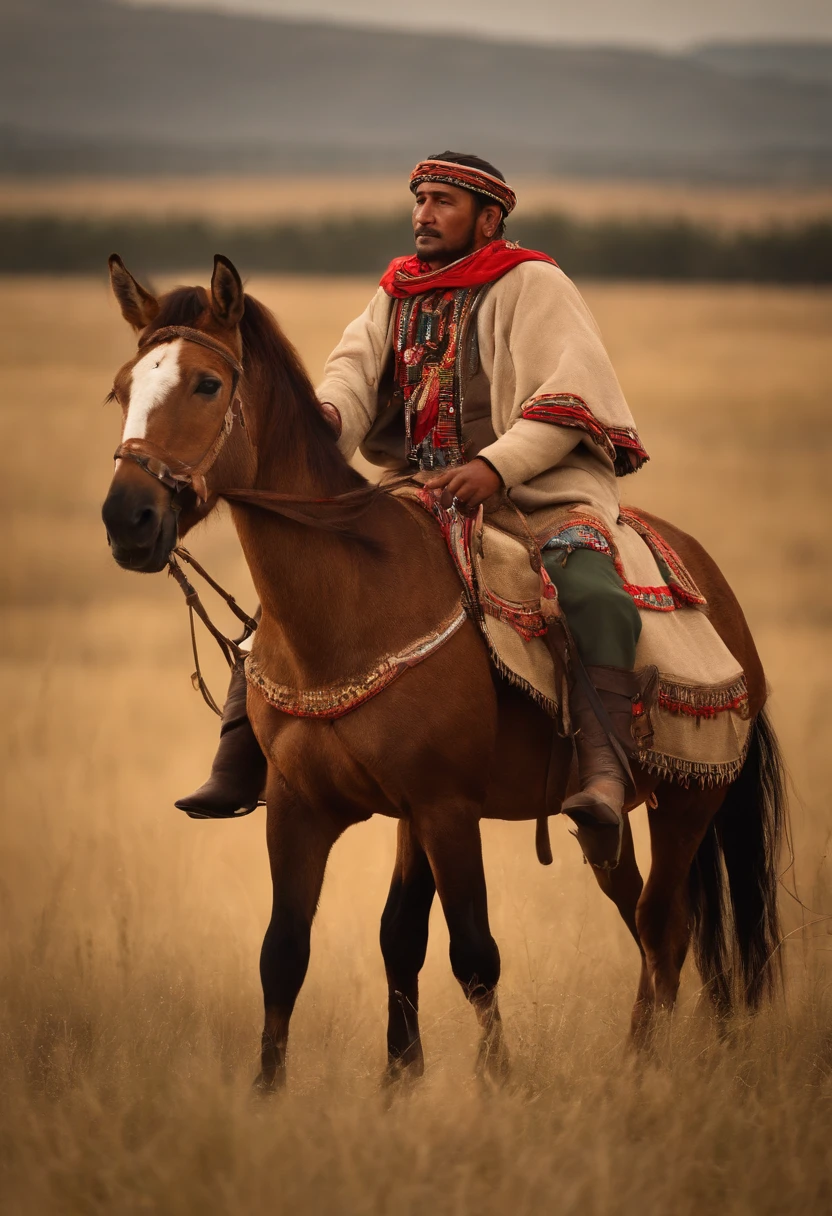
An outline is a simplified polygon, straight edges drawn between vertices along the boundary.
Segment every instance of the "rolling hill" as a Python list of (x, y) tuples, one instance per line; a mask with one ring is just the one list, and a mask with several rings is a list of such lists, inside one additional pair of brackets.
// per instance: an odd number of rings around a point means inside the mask
[(747, 55), (732, 58), (715, 47), (685, 54), (593, 47), (503, 44), (493, 41), (161, 8), (135, 8), (105, 0), (4, 0), (0, 13), (0, 170), (7, 172), (55, 171), (164, 172), (283, 171), (406, 167), (420, 156), (450, 145), (478, 151), (512, 171), (729, 179), (815, 180), (832, 176), (832, 82), (822, 73), (780, 69), (770, 55), (753, 71)]

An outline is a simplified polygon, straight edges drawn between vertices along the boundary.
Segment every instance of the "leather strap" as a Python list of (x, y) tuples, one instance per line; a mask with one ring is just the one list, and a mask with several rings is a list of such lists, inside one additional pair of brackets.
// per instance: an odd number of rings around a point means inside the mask
[(149, 350), (155, 346), (181, 338), (209, 349), (225, 360), (239, 376), (243, 374), (243, 367), (232, 351), (222, 343), (204, 332), (191, 327), (172, 325), (153, 331), (145, 337), (140, 339), (138, 345), (140, 350)]

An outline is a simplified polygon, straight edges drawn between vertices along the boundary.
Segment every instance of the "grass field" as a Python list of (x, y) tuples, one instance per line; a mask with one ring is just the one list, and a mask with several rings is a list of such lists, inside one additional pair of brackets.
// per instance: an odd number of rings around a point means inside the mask
[[(663, 1067), (635, 1068), (624, 1047), (637, 974), (636, 953), (612, 906), (605, 903), (564, 824), (553, 822), (554, 865), (544, 871), (535, 862), (532, 825), (485, 825), (493, 929), (503, 955), (502, 1005), (515, 1069), (506, 1091), (484, 1096), (472, 1081), (475, 1021), (449, 973), (445, 925), (436, 913), (421, 992), (428, 1071), (421, 1088), (385, 1109), (377, 1085), (383, 1067), (385, 990), (376, 932), (392, 864), (394, 825), (377, 821), (351, 830), (335, 848), (313, 937), (313, 962), (293, 1020), (288, 1093), (265, 1105), (248, 1097), (260, 1043), (258, 951), (270, 901), (262, 811), (239, 823), (193, 823), (171, 808), (173, 800), (202, 780), (215, 744), (216, 724), (189, 687), (191, 660), (182, 598), (170, 581), (120, 572), (109, 557), (98, 513), (110, 476), (118, 417), (101, 403), (132, 343), (102, 280), (0, 280), (2, 506), (7, 520), (0, 649), (4, 694), (0, 987), (0, 1191), (7, 1216), (295, 1212), (480, 1214), (608, 1216), (815, 1213), (832, 1205), (832, 1030), (828, 756), (832, 742), (829, 365), (832, 292), (585, 284), (653, 462), (625, 486), (625, 499), (664, 514), (697, 535), (719, 561), (743, 602), (772, 686), (772, 712), (793, 778), (794, 876), (808, 911), (784, 893), (788, 1000), (721, 1042), (697, 1007), (695, 974), (688, 970)], [(248, 288), (274, 308), (315, 375), (346, 322), (367, 302), (370, 281), (261, 280)], [(209, 525), (192, 546), (216, 575), (250, 604), (246, 573), (227, 520)], [(642, 816), (635, 814), (639, 856), (649, 862)]]
[[(258, 221), (387, 214), (409, 209), (409, 196), (405, 177), (363, 175), (359, 177), (317, 175), (307, 177), (125, 178), (0, 178), (0, 214), (40, 214), (99, 218), (128, 215), (147, 218), (199, 216), (238, 223)], [(561, 211), (585, 220), (614, 217), (620, 219), (680, 217), (699, 222), (737, 228), (763, 226), (775, 220), (790, 224), (832, 215), (832, 188), (726, 187), (666, 183), (523, 178), (512, 182), (519, 198), (517, 216)]]

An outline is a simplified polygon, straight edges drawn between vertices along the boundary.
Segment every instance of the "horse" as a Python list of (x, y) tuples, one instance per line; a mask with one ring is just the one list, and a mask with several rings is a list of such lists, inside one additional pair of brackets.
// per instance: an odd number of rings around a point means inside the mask
[[(117, 373), (111, 395), (123, 408), (122, 440), (102, 513), (113, 557), (127, 571), (162, 572), (179, 542), (226, 498), (262, 607), (256, 646), (296, 689), (326, 689), (437, 632), (437, 604), (459, 602), (460, 584), (441, 534), (429, 514), (371, 485), (344, 459), (299, 358), (268, 309), (246, 293), (233, 263), (217, 254), (209, 287), (179, 287), (158, 298), (140, 285), (115, 254), (110, 260), (111, 284), (125, 319), (140, 336), (138, 352)], [(285, 712), (249, 684), (248, 713), (269, 767), (265, 793), (273, 904), (259, 959), (265, 1011), (258, 1088), (271, 1092), (284, 1083), (290, 1019), (310, 958), (310, 932), (331, 847), (345, 829), (378, 813), (398, 819), (396, 860), (379, 933), (388, 986), (387, 1082), (419, 1077), (425, 1068), (419, 1030), (419, 974), (426, 956), (429, 911), (437, 892), (449, 930), (451, 967), (480, 1024), (475, 1072), (489, 1082), (505, 1077), (509, 1064), (497, 996), (501, 956), (490, 929), (480, 833), (481, 819), (538, 820), (547, 813), (547, 782), (563, 800), (572, 761), (571, 739), (553, 739), (553, 723), (530, 699), (496, 675), (477, 626), (466, 616), (442, 643), (343, 716), (324, 718)], [(785, 818), (782, 760), (767, 714), (764, 671), (740, 606), (717, 566), (695, 539), (656, 518), (654, 526), (680, 555), (708, 601), (714, 626), (747, 675), (752, 725), (745, 764), (732, 784), (687, 787), (636, 768), (627, 812), (646, 802), (652, 858), (646, 883), (638, 870), (628, 816), (618, 868), (592, 871), (602, 891), (615, 904), (639, 951), (640, 971), (628, 1036), (636, 1049), (651, 1050), (660, 1014), (672, 1010), (691, 941), (704, 990), (720, 1017), (739, 1004), (753, 1010), (776, 991), (779, 932), (776, 864)]]

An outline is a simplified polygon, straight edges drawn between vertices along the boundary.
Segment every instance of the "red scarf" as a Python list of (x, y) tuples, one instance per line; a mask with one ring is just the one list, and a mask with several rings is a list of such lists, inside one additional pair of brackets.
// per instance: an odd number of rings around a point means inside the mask
[(476, 286), (497, 280), (516, 266), (526, 261), (541, 261), (556, 266), (556, 262), (544, 253), (520, 248), (515, 243), (502, 240), (494, 240), (482, 248), (445, 267), (433, 270), (416, 255), (393, 259), (380, 282), (380, 286), (392, 297), (399, 299), (438, 289), (452, 289)]

